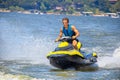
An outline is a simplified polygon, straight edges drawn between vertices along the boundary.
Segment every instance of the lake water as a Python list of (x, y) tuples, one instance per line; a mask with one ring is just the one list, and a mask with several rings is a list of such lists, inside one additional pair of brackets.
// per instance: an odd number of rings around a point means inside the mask
[[(55, 15), (41, 15), (31, 14), (9, 13), (0, 13), (0, 80), (9, 80), (7, 79), (13, 80), (17, 79), (18, 80), (120, 80), (120, 18), (101, 17), (83, 16), (77, 16)], [(73, 69), (63, 70), (58, 69), (50, 65), (48, 60), (46, 57), (47, 53), (51, 51), (59, 44), (54, 42), (59, 33), (59, 29), (63, 26), (62, 25), (61, 19), (64, 17), (68, 17), (70, 20), (70, 24), (72, 24), (76, 26), (80, 33), (80, 37), (77, 38), (82, 42), (83, 45), (82, 50), (88, 52), (93, 52), (93, 51), (97, 52), (98, 56), (98, 62), (94, 65), (98, 65), (96, 70), (96, 66), (93, 66), (81, 69), (77, 71)]]

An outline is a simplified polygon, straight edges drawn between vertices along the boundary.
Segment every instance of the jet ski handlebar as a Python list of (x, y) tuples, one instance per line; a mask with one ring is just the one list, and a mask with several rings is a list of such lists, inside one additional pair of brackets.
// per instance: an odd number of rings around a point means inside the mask
[(72, 38), (67, 36), (68, 37), (63, 37), (58, 41), (62, 41), (60, 42), (65, 41), (72, 40)]

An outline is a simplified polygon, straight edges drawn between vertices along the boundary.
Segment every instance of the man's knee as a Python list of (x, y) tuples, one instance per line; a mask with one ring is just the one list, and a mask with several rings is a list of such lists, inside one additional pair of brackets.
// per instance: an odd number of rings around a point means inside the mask
[(77, 41), (76, 40), (72, 40), (74, 41), (72, 42), (73, 46), (77, 46)]

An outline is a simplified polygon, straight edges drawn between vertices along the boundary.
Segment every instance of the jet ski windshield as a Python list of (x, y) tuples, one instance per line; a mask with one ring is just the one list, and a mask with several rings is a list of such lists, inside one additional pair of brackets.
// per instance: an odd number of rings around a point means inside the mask
[(68, 42), (71, 40), (72, 40), (72, 38), (67, 36), (68, 37), (62, 37), (59, 41), (60, 43), (56, 49), (55, 47), (55, 51), (60, 51), (69, 50), (73, 50), (74, 48), (71, 43)]
[(68, 36), (64, 37), (63, 37), (58, 41), (62, 42), (66, 41), (69, 42), (67, 41), (72, 40), (72, 38)]
[(72, 50), (75, 48), (71, 45), (73, 44), (69, 44), (68, 46), (63, 47), (59, 47), (55, 48), (54, 52), (55, 51), (64, 51), (67, 50), (65, 51)]

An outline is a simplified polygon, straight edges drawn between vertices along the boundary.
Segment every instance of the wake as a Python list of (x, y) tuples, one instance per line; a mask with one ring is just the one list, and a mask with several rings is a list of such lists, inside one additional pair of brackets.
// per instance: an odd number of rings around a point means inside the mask
[(110, 69), (119, 69), (120, 67), (120, 47), (116, 49), (111, 57), (106, 56), (108, 57), (104, 56), (106, 57), (102, 57), (98, 58), (98, 62), (97, 63), (99, 67), (99, 68)]

